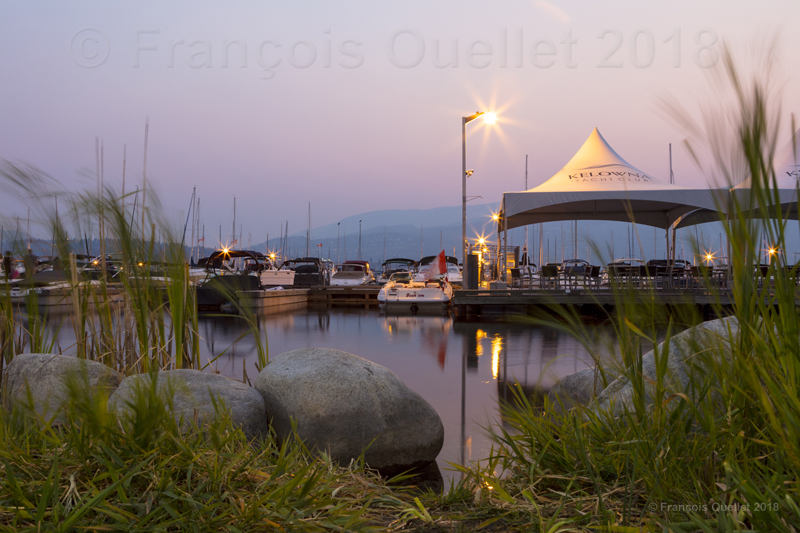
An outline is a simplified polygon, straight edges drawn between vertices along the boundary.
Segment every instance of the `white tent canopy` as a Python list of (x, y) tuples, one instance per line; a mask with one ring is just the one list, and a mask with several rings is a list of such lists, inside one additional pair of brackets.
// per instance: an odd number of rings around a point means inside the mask
[[(777, 163), (775, 167), (776, 179), (781, 214), (795, 220), (799, 218), (797, 205), (798, 197), (798, 184), (800, 184), (800, 130), (798, 130), (790, 141), (776, 154), (774, 159)], [(703, 223), (719, 221), (726, 211), (725, 206), (699, 210), (689, 215), (680, 222), (677, 227), (680, 228)], [(747, 194), (751, 187), (751, 176), (732, 188), (733, 193), (738, 195), (740, 208), (749, 204)]]
[(501, 210), (508, 229), (535, 223), (568, 220), (597, 220), (630, 222), (667, 229), (680, 217), (698, 209), (715, 209), (712, 192), (708, 190), (689, 189), (662, 182), (634, 167), (617, 154), (595, 128), (581, 148), (561, 170), (543, 184), (527, 191), (504, 193)]

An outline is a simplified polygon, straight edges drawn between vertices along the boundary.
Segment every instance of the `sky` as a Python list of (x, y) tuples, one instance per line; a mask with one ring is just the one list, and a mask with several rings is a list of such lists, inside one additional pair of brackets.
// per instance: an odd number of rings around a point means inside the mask
[[(149, 121), (147, 185), (156, 189), (167, 213), (176, 222), (185, 216), (194, 186), (201, 201), (202, 222), (208, 234), (230, 239), (235, 196), (237, 225), (256, 242), (278, 234), (284, 220), (296, 231), (306, 228), (309, 202), (313, 226), (326, 225), (357, 213), (386, 209), (424, 209), (461, 203), (461, 118), (482, 109), (496, 111), (499, 123), (490, 127), (478, 120), (468, 125), (467, 167), (475, 171), (468, 183), (468, 196), (481, 196), (481, 202), (499, 202), (503, 191), (523, 190), (527, 155), (529, 189), (543, 182), (562, 168), (596, 126), (621, 157), (651, 175), (668, 181), (668, 145), (672, 142), (676, 184), (701, 188), (707, 184), (680, 143), (687, 135), (666, 116), (661, 101), (669, 97), (694, 110), (709, 96), (707, 77), (717, 67), (722, 40), (741, 46), (779, 34), (785, 141), (790, 134), (788, 114), (800, 112), (800, 55), (800, 37), (789, 24), (800, 19), (798, 1), (558, 1), (554, 0), (460, 1), (209, 1), (27, 2), (0, 0), (0, 158), (35, 166), (58, 179), (66, 192), (95, 187), (95, 138), (103, 143), (105, 184), (121, 190), (124, 146), (128, 192), (142, 184), (145, 122)], [(25, 204), (0, 192), (0, 209), (5, 217), (26, 216)]]

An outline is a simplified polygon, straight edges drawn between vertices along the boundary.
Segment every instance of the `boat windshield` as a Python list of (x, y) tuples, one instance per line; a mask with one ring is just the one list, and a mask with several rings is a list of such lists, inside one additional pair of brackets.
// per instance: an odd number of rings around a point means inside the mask
[(391, 275), (390, 280), (391, 281), (404, 282), (408, 282), (412, 280), (412, 274), (409, 272), (396, 272)]
[(344, 272), (364, 272), (366, 268), (362, 265), (350, 264), (343, 264), (338, 267), (338, 270)]

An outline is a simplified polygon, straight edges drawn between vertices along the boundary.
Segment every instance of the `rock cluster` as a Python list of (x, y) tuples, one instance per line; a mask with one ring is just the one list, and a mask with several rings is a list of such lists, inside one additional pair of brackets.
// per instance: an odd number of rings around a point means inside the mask
[[(682, 332), (670, 338), (668, 350), (664, 350), (664, 344), (658, 345), (659, 358), (667, 356), (667, 367), (664, 385), (666, 390), (672, 393), (680, 393), (692, 398), (695, 393), (691, 377), (693, 373), (703, 373), (706, 355), (714, 353), (731, 353), (731, 342), (736, 342), (738, 335), (739, 325), (735, 316), (706, 322)], [(626, 376), (620, 376), (610, 382), (607, 387), (603, 387), (599, 379), (596, 369), (590, 368), (568, 376), (559, 381), (551, 390), (548, 397), (554, 410), (569, 409), (577, 405), (588, 406), (595, 411), (606, 411), (615, 416), (619, 416), (626, 409), (633, 410), (633, 385)], [(652, 394), (657, 378), (656, 355), (655, 349), (642, 356), (642, 374), (645, 385), (646, 405), (652, 404)]]
[[(224, 413), (251, 439), (266, 436), (271, 426), (280, 439), (291, 438), (295, 431), (308, 448), (345, 464), (363, 455), (369, 466), (389, 475), (414, 467), (422, 468), (432, 463), (442, 448), (444, 436), (442, 421), (431, 405), (405, 385), (396, 375), (386, 368), (351, 354), (331, 349), (311, 348), (284, 353), (273, 358), (260, 373), (252, 387), (217, 374), (192, 370), (163, 371), (157, 374), (154, 391), (184, 428), (193, 422), (201, 426)], [(108, 398), (108, 409), (120, 417), (130, 416), (138, 395), (152, 387), (151, 375), (143, 374), (126, 377), (102, 364), (67, 356), (44, 354), (17, 355), (5, 370), (2, 385), (3, 404), (8, 410), (15, 405), (28, 406), (44, 420), (60, 419), (69, 403), (70, 387)]]

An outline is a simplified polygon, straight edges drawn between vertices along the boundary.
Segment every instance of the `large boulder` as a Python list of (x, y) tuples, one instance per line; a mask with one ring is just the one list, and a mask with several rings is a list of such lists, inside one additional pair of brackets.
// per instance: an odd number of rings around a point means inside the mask
[[(110, 396), (119, 385), (123, 378), (122, 374), (101, 363), (69, 356), (49, 354), (21, 354), (16, 356), (3, 372), (2, 393), (3, 405), (8, 409), (18, 406), (28, 406), (39, 416), (46, 420), (61, 419), (62, 410), (68, 405), (70, 398), (68, 383), (71, 379), (79, 391)], [(28, 390), (33, 404), (28, 403)]]
[[(224, 409), (229, 412), (231, 421), (242, 428), (248, 439), (267, 435), (269, 430), (264, 408), (264, 402), (260, 394), (250, 386), (235, 380), (217, 374), (186, 369), (170, 370), (157, 373), (157, 393), (160, 399), (166, 403), (171, 399), (172, 412), (177, 420), (183, 420), (184, 428), (195, 421), (201, 426), (218, 418), (217, 409)], [(149, 374), (138, 374), (125, 378), (109, 400), (109, 409), (123, 416), (131, 412), (130, 404), (134, 401), (137, 391), (149, 388), (151, 378)]]
[(560, 413), (578, 406), (587, 406), (605, 388), (599, 370), (594, 368), (587, 368), (578, 372), (565, 376), (555, 383), (548, 393), (548, 398), (551, 410), (555, 413)]
[[(735, 316), (709, 321), (686, 330), (670, 338), (667, 363), (667, 369), (664, 384), (666, 391), (688, 394), (691, 399), (696, 391), (692, 390), (692, 375), (702, 377), (709, 357), (724, 356), (731, 353), (731, 341), (735, 342), (738, 337), (739, 325)], [(596, 411), (610, 411), (614, 417), (623, 413), (625, 409), (633, 410), (633, 386), (626, 376), (621, 376), (609, 384), (597, 397), (591, 407)], [(657, 378), (657, 370), (654, 351), (650, 351), (642, 357), (642, 373), (644, 380), (647, 406), (653, 403), (652, 394)], [(659, 347), (659, 356), (663, 357), (663, 342)]]
[(254, 386), (262, 394), (274, 429), (279, 437), (286, 438), (292, 434), (292, 420), (296, 422), (298, 436), (312, 449), (328, 453), (334, 460), (345, 464), (357, 457), (366, 449), (365, 461), (371, 467), (386, 473), (431, 463), (442, 449), (444, 435), (443, 423), (431, 405), (404, 384), (393, 372), (382, 366), (346, 352), (321, 348), (311, 348), (291, 351), (274, 357), (259, 374)]

